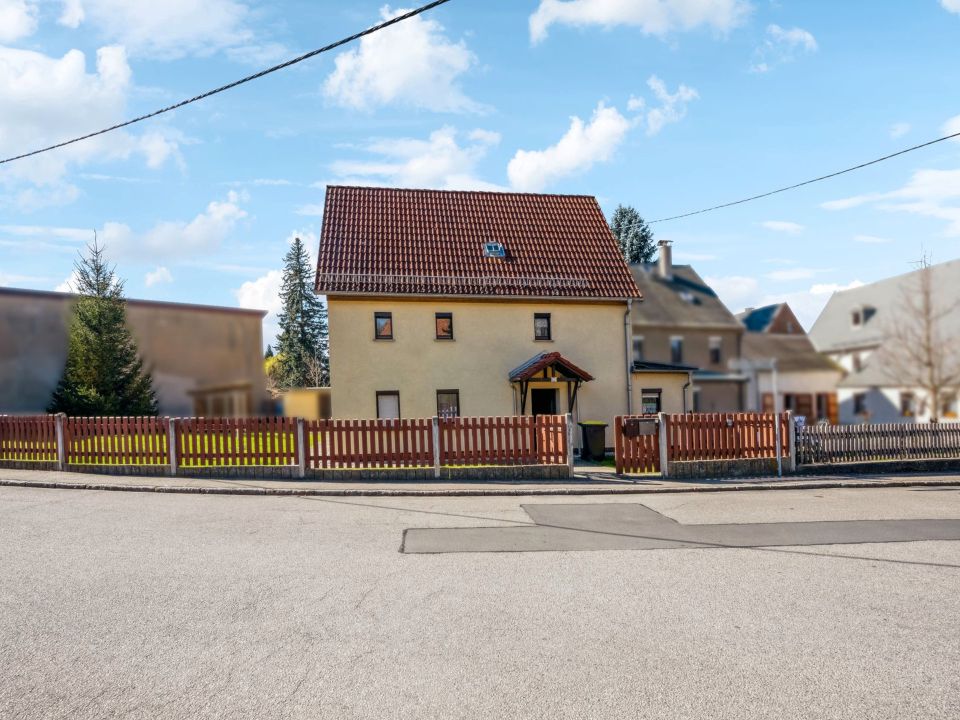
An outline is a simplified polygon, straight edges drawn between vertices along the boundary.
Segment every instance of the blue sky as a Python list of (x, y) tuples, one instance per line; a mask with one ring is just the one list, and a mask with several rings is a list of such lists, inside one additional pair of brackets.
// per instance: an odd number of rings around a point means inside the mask
[[(150, 122), (42, 156), (0, 167), (0, 285), (44, 289), (65, 288), (77, 250), (97, 229), (133, 297), (274, 308), (282, 255), (295, 232), (315, 247), (325, 184), (335, 182), (447, 188), (493, 188), (597, 195), (609, 216), (618, 203), (631, 204), (651, 220), (769, 190), (960, 129), (960, 0), (816, 1), (716, 0), (455, 0), (435, 11), (364, 41)], [(250, 0), (0, 0), (0, 154), (7, 156), (89, 131), (186, 97), (363, 28), (405, 7), (374, 2), (254, 2)], [(658, 238), (675, 240), (675, 255), (710, 280), (732, 309), (788, 299), (808, 326), (834, 289), (907, 271), (925, 248), (937, 262), (960, 256), (960, 143), (948, 142), (841, 178), (738, 207), (654, 226)]]

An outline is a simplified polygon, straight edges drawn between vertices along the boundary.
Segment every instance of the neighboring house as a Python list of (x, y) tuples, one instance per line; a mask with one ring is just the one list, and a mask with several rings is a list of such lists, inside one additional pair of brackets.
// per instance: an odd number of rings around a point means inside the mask
[[(807, 422), (838, 422), (837, 385), (843, 375), (843, 369), (829, 358), (817, 351), (786, 302), (759, 308), (750, 308), (737, 316), (747, 330), (742, 342), (742, 358), (739, 366), (748, 378), (746, 409), (752, 411), (772, 412), (776, 410), (792, 410), (796, 415), (805, 417)], [(776, 403), (774, 396), (774, 383), (777, 391)]]
[[(441, 415), (490, 416), (571, 413), (578, 419), (611, 422), (616, 415), (629, 413), (643, 389), (660, 390), (674, 406), (675, 374), (658, 375), (632, 395), (627, 322), (631, 304), (641, 296), (594, 197), (575, 196), (331, 186), (327, 188), (320, 242), (316, 290), (328, 297), (332, 415), (338, 418), (414, 418)], [(608, 427), (607, 444), (612, 446), (613, 434)]]
[(660, 241), (658, 262), (630, 266), (644, 301), (634, 305), (632, 315), (632, 356), (637, 366), (653, 363), (661, 367), (671, 367), (684, 374), (692, 368), (692, 383), (684, 410), (704, 412), (742, 411), (746, 378), (741, 372), (731, 369), (740, 356), (744, 327), (691, 266), (672, 264), (672, 247), (670, 241)]
[[(127, 322), (137, 342), (145, 368), (151, 372), (158, 397), (160, 413), (166, 415), (244, 416), (264, 413), (267, 401), (262, 355), (262, 311), (131, 299), (126, 301)], [(0, 413), (18, 414), (43, 413), (62, 374), (66, 358), (69, 317), (74, 296), (62, 293), (0, 288)]]
[[(926, 421), (932, 416), (925, 390), (902, 382), (903, 373), (889, 363), (889, 354), (897, 350), (888, 346), (890, 330), (899, 322), (923, 323), (923, 317), (908, 318), (905, 300), (919, 292), (920, 270), (833, 294), (810, 331), (810, 337), (817, 349), (831, 358), (843, 368), (845, 375), (838, 385), (839, 417), (841, 423), (873, 422), (877, 423)], [(936, 308), (944, 308), (960, 302), (960, 259), (929, 267)], [(957, 360), (957, 344), (960, 339), (960, 313), (955, 309), (945, 315), (940, 325), (941, 338), (940, 349)], [(941, 398), (940, 419), (955, 420), (958, 413), (957, 388), (946, 388)]]

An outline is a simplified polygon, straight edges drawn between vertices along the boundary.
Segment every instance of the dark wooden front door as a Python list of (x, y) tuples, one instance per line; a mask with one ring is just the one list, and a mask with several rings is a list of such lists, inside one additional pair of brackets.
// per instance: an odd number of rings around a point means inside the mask
[(557, 389), (539, 389), (535, 388), (531, 390), (531, 411), (533, 416), (542, 415), (556, 415), (558, 411), (557, 408)]

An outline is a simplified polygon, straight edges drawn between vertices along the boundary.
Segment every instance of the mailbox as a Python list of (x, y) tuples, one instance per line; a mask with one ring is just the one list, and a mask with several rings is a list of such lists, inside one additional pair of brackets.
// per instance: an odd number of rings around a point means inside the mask
[(642, 436), (649, 436), (657, 434), (657, 421), (653, 419), (627, 418), (623, 422), (623, 433), (624, 437), (631, 438)]

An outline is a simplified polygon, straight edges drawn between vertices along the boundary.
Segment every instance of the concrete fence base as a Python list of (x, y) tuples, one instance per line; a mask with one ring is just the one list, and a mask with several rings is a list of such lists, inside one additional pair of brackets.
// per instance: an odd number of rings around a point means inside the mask
[(960, 471), (960, 458), (930, 458), (926, 459), (862, 461), (858, 462), (813, 464), (799, 465), (797, 474), (806, 475), (833, 475), (854, 474), (875, 475), (942, 472), (947, 473), (955, 473)]
[(671, 479), (700, 479), (765, 476), (776, 475), (778, 467), (776, 458), (754, 458), (750, 459), (736, 459), (693, 461), (669, 461), (667, 476)]

